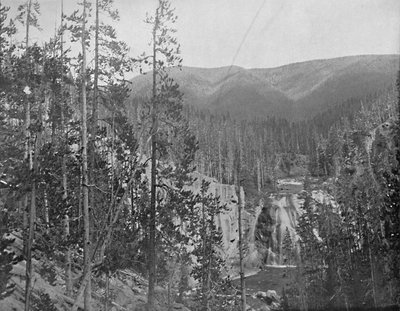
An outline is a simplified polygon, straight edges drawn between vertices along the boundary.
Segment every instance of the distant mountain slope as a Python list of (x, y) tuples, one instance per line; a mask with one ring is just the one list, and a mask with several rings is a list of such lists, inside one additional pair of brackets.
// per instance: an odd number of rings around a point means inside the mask
[[(291, 109), (293, 102), (283, 93), (277, 89), (271, 86), (269, 82), (258, 75), (240, 67), (234, 66), (230, 68), (226, 67), (208, 69), (191, 67), (175, 68), (170, 69), (171, 76), (179, 83), (181, 90), (184, 94), (185, 102), (189, 105), (200, 108), (206, 108), (212, 111), (223, 113), (229, 112), (232, 116), (239, 116), (242, 118), (251, 118), (257, 116), (263, 117), (269, 115), (273, 115), (284, 116), (287, 111)], [(151, 73), (134, 78), (132, 81), (132, 96), (150, 96), (151, 88)]]
[(303, 118), (314, 115), (325, 110), (330, 106), (347, 100), (351, 98), (361, 98), (377, 92), (389, 86), (394, 82), (399, 65), (399, 55), (364, 55), (338, 58), (325, 60), (317, 60), (293, 64), (271, 69), (251, 69), (251, 71), (257, 74), (285, 94), (296, 103), (292, 113)]
[[(170, 74), (181, 86), (187, 104), (221, 113), (229, 113), (233, 116), (244, 118), (275, 116), (291, 119), (308, 119), (336, 104), (352, 98), (362, 98), (380, 91), (394, 83), (399, 64), (399, 55), (362, 55), (323, 60), (316, 60), (286, 65), (281, 67), (264, 69), (263, 68), (245, 69), (237, 66), (206, 69), (190, 67), (172, 68)], [(150, 96), (151, 74), (135, 77), (132, 81), (132, 96)]]

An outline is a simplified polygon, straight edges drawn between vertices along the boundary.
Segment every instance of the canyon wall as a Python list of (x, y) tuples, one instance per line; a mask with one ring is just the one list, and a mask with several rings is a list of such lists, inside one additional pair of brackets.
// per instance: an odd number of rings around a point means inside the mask
[[(245, 247), (245, 267), (249, 269), (258, 268), (264, 265), (277, 265), (288, 264), (284, 257), (283, 244), (285, 235), (289, 234), (292, 242), (293, 252), (298, 254), (298, 237), (296, 231), (297, 221), (302, 212), (304, 192), (302, 177), (293, 179), (282, 179), (278, 180), (276, 193), (271, 194), (254, 206), (247, 206), (242, 211), (244, 243)], [(234, 185), (221, 184), (215, 179), (207, 177), (199, 173), (195, 173), (196, 180), (192, 187), (195, 192), (199, 192), (203, 178), (210, 183), (208, 192), (220, 197), (220, 203), (227, 205), (227, 210), (219, 215), (215, 221), (223, 236), (223, 247), (221, 251), (229, 267), (237, 267), (239, 262), (238, 245), (238, 200)], [(314, 201), (335, 205), (333, 198), (324, 191), (320, 190), (314, 190), (310, 192)], [(241, 189), (242, 202), (245, 207), (245, 197), (243, 189)]]

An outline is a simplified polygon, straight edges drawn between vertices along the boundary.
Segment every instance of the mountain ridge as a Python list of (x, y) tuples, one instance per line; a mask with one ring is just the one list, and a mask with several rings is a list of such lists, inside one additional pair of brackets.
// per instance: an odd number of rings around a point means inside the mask
[[(174, 67), (170, 68), (170, 74), (180, 86), (183, 93), (186, 104), (201, 109), (206, 109), (216, 113), (227, 113), (239, 119), (248, 118), (265, 118), (273, 116), (294, 120), (308, 119), (332, 106), (353, 98), (363, 98), (381, 91), (390, 86), (395, 82), (400, 56), (395, 54), (382, 55), (363, 55), (304, 61), (271, 68), (254, 68), (248, 69), (237, 66), (229, 66), (214, 68), (184, 67), (180, 68)], [(151, 74), (146, 74), (132, 79), (132, 96), (150, 97)]]

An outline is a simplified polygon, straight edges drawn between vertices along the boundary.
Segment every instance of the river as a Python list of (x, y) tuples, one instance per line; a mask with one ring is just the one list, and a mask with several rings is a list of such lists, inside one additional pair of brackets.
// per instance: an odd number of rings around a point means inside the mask
[[(257, 273), (245, 277), (245, 282), (246, 290), (248, 294), (254, 294), (259, 291), (265, 292), (269, 290), (275, 290), (279, 296), (281, 295), (283, 286), (284, 287), (295, 281), (296, 268), (291, 266), (287, 267), (283, 266), (267, 266), (262, 270)], [(234, 281), (235, 284), (239, 286), (241, 280), (237, 278)]]

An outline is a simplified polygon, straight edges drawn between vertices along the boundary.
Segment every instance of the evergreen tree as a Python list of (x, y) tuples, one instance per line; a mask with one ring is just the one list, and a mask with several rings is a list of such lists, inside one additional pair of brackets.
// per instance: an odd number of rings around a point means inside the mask
[(294, 263), (294, 258), (293, 254), (294, 250), (294, 245), (288, 227), (286, 227), (285, 232), (285, 233), (282, 244), (283, 255), (284, 259), (283, 261), (285, 265), (293, 265)]
[(384, 233), (383, 231), (385, 245), (384, 250), (389, 273), (390, 290), (392, 302), (397, 305), (400, 305), (400, 122), (400, 73), (399, 71), (397, 81), (398, 93), (397, 104), (398, 112), (398, 116), (395, 127), (393, 128), (394, 144), (394, 156), (391, 160), (389, 169), (384, 174), (385, 190), (385, 199), (383, 203), (381, 215), (384, 225)]
[(194, 245), (193, 253), (196, 257), (196, 262), (192, 263), (194, 265), (191, 275), (199, 282), (198, 303), (195, 310), (208, 310), (212, 309), (225, 310), (226, 304), (226, 297), (229, 279), (224, 279), (222, 273), (225, 263), (221, 256), (222, 242), (222, 236), (221, 232), (216, 225), (216, 217), (226, 209), (226, 206), (220, 204), (219, 199), (212, 194), (208, 194), (209, 182), (202, 180), (199, 198), (199, 203), (195, 206), (187, 228), (190, 239)]
[(141, 62), (149, 63), (148, 58), (152, 66), (152, 88), (151, 111), (151, 195), (149, 209), (149, 256), (148, 254), (149, 270), (148, 310), (154, 309), (154, 291), (156, 280), (156, 225), (157, 221), (156, 217), (157, 205), (157, 183), (158, 161), (163, 153), (163, 145), (161, 142), (162, 137), (159, 132), (160, 126), (160, 115), (162, 114), (167, 118), (179, 118), (179, 114), (174, 116), (172, 113), (176, 112), (175, 105), (181, 105), (182, 95), (179, 91), (178, 86), (168, 75), (166, 68), (181, 63), (179, 56), (179, 45), (173, 34), (177, 31), (171, 26), (176, 22), (176, 17), (169, 1), (165, 0), (159, 0), (155, 15), (147, 18), (146, 22), (152, 26), (152, 55), (142, 57), (137, 61)]
[(1, 300), (12, 294), (15, 288), (15, 284), (10, 284), (12, 266), (14, 261), (15, 253), (8, 251), (7, 247), (14, 242), (14, 240), (6, 239), (2, 237), (0, 240), (0, 300)]

